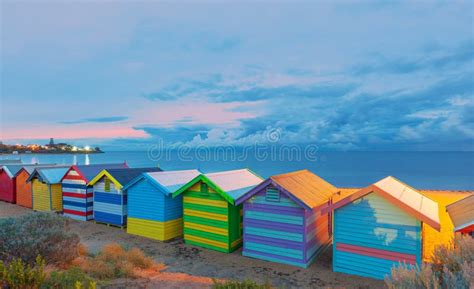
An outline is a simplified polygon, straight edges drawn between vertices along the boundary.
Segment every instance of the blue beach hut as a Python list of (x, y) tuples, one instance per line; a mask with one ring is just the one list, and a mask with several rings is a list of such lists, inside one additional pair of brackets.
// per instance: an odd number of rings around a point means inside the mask
[(104, 169), (88, 183), (89, 186), (93, 186), (93, 203), (94, 201), (93, 212), (94, 220), (98, 222), (122, 227), (126, 225), (127, 217), (127, 195), (123, 192), (122, 188), (136, 177), (145, 172), (154, 172), (161, 171), (161, 169), (157, 167), (152, 167), (148, 168), (132, 168), (110, 169)]

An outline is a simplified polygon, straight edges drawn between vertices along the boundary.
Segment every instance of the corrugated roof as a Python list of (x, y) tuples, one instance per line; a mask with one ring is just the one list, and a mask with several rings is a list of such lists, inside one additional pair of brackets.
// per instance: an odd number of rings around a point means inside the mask
[(25, 168), (38, 166), (38, 164), (9, 164), (7, 165), (3, 165), (2, 168), (7, 174), (10, 178), (11, 178), (15, 177), (22, 168)]
[(37, 177), (42, 181), (49, 184), (54, 184), (61, 183), (61, 180), (63, 176), (67, 173), (70, 167), (71, 166), (64, 166), (62, 167), (54, 167), (40, 168), (36, 168), (34, 171), (30, 176), (27, 181), (31, 181), (33, 178)]
[(439, 224), (439, 217), (438, 204), (431, 199), (423, 195), (423, 194), (393, 177), (389, 176), (375, 183), (374, 186), (378, 187), (416, 211), (434, 221)]
[(88, 182), (104, 169), (113, 169), (124, 168), (128, 168), (127, 164), (125, 163), (116, 163), (112, 164), (104, 164), (82, 165), (77, 165), (73, 166), (78, 172), (80, 174), (86, 179), (86, 182)]
[(197, 170), (178, 170), (174, 171), (168, 171), (152, 172), (142, 173), (145, 177), (157, 183), (159, 186), (164, 188), (164, 194), (168, 195), (174, 192), (184, 185), (186, 184), (201, 174), (201, 172)]
[(163, 171), (158, 167), (150, 167), (146, 168), (132, 168), (110, 169), (106, 169), (106, 171), (122, 185), (125, 185), (141, 174), (147, 172), (158, 172)]
[(240, 170), (235, 170), (204, 174), (205, 176), (222, 190), (226, 193), (234, 200), (238, 199), (238, 198), (257, 185), (261, 183), (264, 180), (258, 176), (251, 171), (247, 169), (238, 169)]
[(298, 171), (274, 176), (269, 178), (310, 208), (314, 208), (328, 202), (328, 201), (334, 193), (338, 192), (338, 189), (329, 183), (313, 173), (307, 170)]
[[(24, 169), (30, 176), (32, 172), (33, 173), (36, 168), (51, 167), (59, 166), (56, 164), (39, 164), (37, 165), (27, 165), (22, 167), (22, 169)], [(21, 171), (21, 169), (20, 169), (15, 176), (19, 174)]]
[(378, 193), (387, 198), (391, 201), (397, 203), (401, 208), (439, 231), (440, 227), (439, 210), (438, 203), (429, 198), (420, 192), (397, 179), (391, 176), (389, 176), (367, 187), (354, 192), (349, 189), (343, 189), (341, 193), (343, 197), (340, 196), (333, 199), (333, 208), (336, 209), (345, 205), (372, 192)]
[(469, 226), (474, 225), (474, 194), (467, 197), (449, 205), (446, 208), (453, 222), (456, 231), (458, 231), (466, 228)]

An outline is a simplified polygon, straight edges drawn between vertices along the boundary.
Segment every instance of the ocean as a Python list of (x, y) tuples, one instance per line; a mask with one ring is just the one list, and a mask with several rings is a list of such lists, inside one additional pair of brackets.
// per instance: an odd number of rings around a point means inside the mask
[(263, 177), (303, 169), (308, 169), (338, 187), (361, 187), (366, 186), (386, 176), (391, 175), (418, 189), (459, 190), (474, 190), (474, 152), (323, 152), (303, 153), (299, 156), (296, 150), (293, 155), (290, 151), (279, 152), (275, 151), (226, 151), (212, 150), (196, 150), (163, 152), (159, 151), (117, 151), (100, 154), (24, 154), (16, 156), (8, 155), (0, 156), (0, 159), (21, 157), (24, 163), (88, 164), (126, 162), (131, 167), (140, 167), (161, 166), (164, 170), (185, 169), (198, 169), (204, 172), (211, 172), (243, 168), (248, 168)]

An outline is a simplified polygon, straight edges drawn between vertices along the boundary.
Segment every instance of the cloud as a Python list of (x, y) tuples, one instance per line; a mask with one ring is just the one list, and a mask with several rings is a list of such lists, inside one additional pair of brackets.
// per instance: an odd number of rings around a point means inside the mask
[(124, 116), (115, 116), (111, 117), (103, 117), (91, 118), (87, 118), (76, 120), (61, 121), (60, 123), (65, 124), (72, 124), (91, 123), (103, 123), (118, 122), (123, 121), (128, 119), (128, 117)]
[(379, 55), (374, 55), (372, 61), (358, 64), (352, 67), (352, 73), (355, 75), (363, 75), (375, 73), (404, 74), (414, 73), (423, 70), (439, 70), (448, 67), (454, 67), (462, 65), (471, 64), (474, 60), (474, 40), (471, 39), (453, 49), (442, 49), (438, 47), (435, 49), (425, 50), (422, 55), (417, 55), (413, 57), (395, 58), (389, 58)]

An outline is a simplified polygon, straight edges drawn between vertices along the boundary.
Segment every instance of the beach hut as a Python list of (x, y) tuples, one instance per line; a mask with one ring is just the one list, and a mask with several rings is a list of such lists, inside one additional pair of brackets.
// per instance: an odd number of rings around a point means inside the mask
[(16, 203), (16, 177), (18, 172), (24, 167), (29, 167), (37, 165), (35, 164), (19, 164), (15, 163), (13, 164), (8, 164), (0, 166), (0, 200), (12, 203)]
[(168, 240), (182, 236), (182, 197), (172, 198), (172, 193), (200, 174), (199, 170), (179, 170), (177, 171), (149, 172), (142, 174), (126, 185), (122, 190), (127, 194), (128, 205), (127, 233), (146, 237), (162, 241)]
[(173, 197), (183, 196), (183, 209), (184, 237), (185, 243), (199, 246), (223, 252), (229, 253), (240, 247), (242, 243), (242, 205), (236, 205), (234, 201), (264, 180), (247, 169), (242, 169), (206, 174), (202, 174), (198, 176), (174, 193)]
[(467, 234), (474, 236), (474, 194), (472, 194), (467, 197), (452, 204), (446, 207), (448, 214), (449, 214), (454, 225), (454, 231), (458, 233)]
[(54, 167), (36, 168), (30, 175), (26, 182), (31, 182), (32, 192), (32, 206), (34, 210), (41, 211), (52, 211), (61, 212), (63, 208), (62, 199), (61, 179), (69, 169), (69, 166), (64, 166), (62, 167)]
[(307, 170), (303, 170), (294, 172), (272, 176), (236, 200), (235, 205), (243, 204), (243, 255), (250, 257), (307, 268), (323, 248), (327, 247), (331, 240), (330, 213), (322, 214), (321, 209), (329, 203), (332, 197), (339, 189)]
[(389, 176), (334, 203), (331, 207), (334, 211), (333, 260), (333, 271), (379, 279), (381, 279), (390, 274), (392, 267), (397, 265), (401, 262), (411, 265), (421, 265), (422, 259), (422, 224), (426, 224), (439, 231), (440, 227), (438, 204), (418, 191), (412, 188), (393, 177)]
[(64, 215), (74, 219), (85, 221), (93, 219), (93, 187), (87, 184), (100, 172), (105, 169), (128, 168), (127, 163), (121, 163), (117, 164), (105, 164), (83, 165), (72, 165), (62, 179), (63, 210)]
[(42, 165), (24, 166), (19, 170), (15, 176), (16, 185), (15, 189), (16, 191), (16, 204), (28, 208), (32, 208), (32, 186), (31, 182), (27, 182), (28, 179), (33, 172), (36, 168), (51, 167), (57, 166), (53, 164), (40, 164)]
[(123, 193), (122, 188), (132, 180), (144, 172), (154, 172), (161, 171), (161, 169), (157, 167), (153, 167), (149, 168), (133, 168), (111, 169), (104, 169), (95, 177), (90, 181), (88, 185), (93, 187), (93, 216), (95, 221), (122, 227), (126, 225), (127, 213), (127, 196)]

